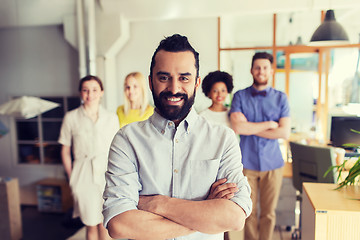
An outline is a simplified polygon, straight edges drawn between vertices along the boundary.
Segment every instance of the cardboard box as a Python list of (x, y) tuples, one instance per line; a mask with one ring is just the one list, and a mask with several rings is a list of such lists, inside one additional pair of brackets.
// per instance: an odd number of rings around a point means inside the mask
[(18, 240), (22, 238), (22, 221), (21, 216), (20, 203), (19, 184), (17, 178), (0, 177), (0, 239), (5, 240)]
[(47, 178), (37, 182), (36, 189), (37, 187), (37, 192), (38, 210), (41, 212), (65, 212), (71, 208), (73, 201), (70, 188), (67, 181), (64, 179)]

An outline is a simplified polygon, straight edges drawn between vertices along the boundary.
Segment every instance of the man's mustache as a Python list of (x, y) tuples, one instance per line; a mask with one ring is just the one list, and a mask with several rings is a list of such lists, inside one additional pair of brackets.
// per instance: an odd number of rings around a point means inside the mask
[(187, 100), (188, 96), (187, 95), (183, 93), (179, 93), (173, 94), (170, 92), (161, 92), (159, 95), (160, 98), (166, 98), (173, 97), (178, 98), (180, 97), (186, 100)]

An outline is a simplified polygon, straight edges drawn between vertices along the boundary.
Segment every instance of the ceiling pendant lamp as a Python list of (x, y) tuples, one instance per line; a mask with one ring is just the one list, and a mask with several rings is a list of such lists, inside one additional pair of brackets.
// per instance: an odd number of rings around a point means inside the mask
[(328, 45), (345, 44), (349, 42), (349, 39), (347, 34), (341, 25), (336, 21), (334, 11), (332, 10), (327, 10), (324, 21), (321, 24), (316, 30), (313, 34), (310, 41), (310, 45)]

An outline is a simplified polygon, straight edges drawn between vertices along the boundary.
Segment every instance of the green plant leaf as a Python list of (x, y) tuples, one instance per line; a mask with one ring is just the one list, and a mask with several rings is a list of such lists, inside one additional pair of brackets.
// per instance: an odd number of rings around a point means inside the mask
[[(336, 190), (348, 185), (353, 185), (357, 182), (356, 181), (360, 181), (360, 156), (357, 161), (354, 164), (349, 170), (348, 175), (342, 182), (338, 183), (338, 185), (335, 189)], [(341, 175), (345, 170), (345, 164), (346, 164), (348, 160), (345, 160), (342, 164), (329, 167), (327, 171), (325, 172), (324, 176), (325, 178), (327, 174), (335, 169), (338, 173), (337, 182), (341, 179)], [(360, 145), (352, 143), (348, 143), (343, 145), (345, 147), (360, 148)], [(353, 129), (349, 130), (355, 133), (360, 134), (360, 131)], [(358, 176), (359, 178), (358, 180), (357, 180)]]
[(354, 129), (350, 129), (350, 131), (360, 134), (360, 131), (358, 131)]

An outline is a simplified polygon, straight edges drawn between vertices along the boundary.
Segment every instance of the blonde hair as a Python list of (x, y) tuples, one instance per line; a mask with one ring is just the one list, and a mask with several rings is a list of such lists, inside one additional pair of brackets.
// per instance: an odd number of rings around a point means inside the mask
[[(137, 80), (141, 88), (141, 92), (142, 94), (140, 104), (141, 104), (140, 109), (140, 115), (143, 115), (145, 111), (148, 106), (147, 92), (146, 89), (146, 82), (145, 78), (143, 74), (139, 72), (131, 72), (125, 77), (124, 86), (124, 93), (125, 91), (125, 85), (128, 78), (132, 77)], [(126, 94), (124, 94), (124, 112), (126, 116), (129, 112), (131, 108), (129, 99), (126, 96)]]

